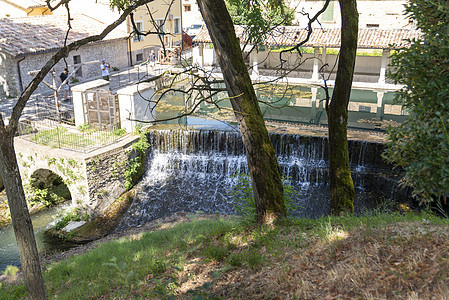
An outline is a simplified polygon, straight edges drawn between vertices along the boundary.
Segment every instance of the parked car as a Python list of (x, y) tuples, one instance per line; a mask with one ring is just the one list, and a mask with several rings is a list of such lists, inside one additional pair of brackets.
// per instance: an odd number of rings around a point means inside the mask
[(188, 29), (187, 33), (189, 34), (192, 39), (200, 32), (203, 25), (201, 24), (192, 24)]

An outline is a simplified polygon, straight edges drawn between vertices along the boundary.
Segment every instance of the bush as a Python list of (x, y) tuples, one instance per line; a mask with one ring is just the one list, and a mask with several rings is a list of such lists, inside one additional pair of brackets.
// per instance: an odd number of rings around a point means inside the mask
[(406, 85), (398, 94), (398, 100), (408, 111), (410, 116), (399, 128), (389, 130), (390, 136), (385, 155), (387, 160), (404, 169), (403, 184), (413, 188), (415, 197), (422, 203), (429, 203), (439, 199), (445, 199), (449, 194), (449, 159), (447, 153), (449, 153), (449, 72), (448, 64), (449, 50), (449, 38), (447, 34), (449, 30), (449, 2), (430, 0), (416, 0), (406, 5), (406, 11), (409, 17), (417, 21), (417, 26), (423, 31), (423, 39), (411, 40), (411, 46), (393, 54), (392, 65), (395, 71), (391, 76), (396, 83)]

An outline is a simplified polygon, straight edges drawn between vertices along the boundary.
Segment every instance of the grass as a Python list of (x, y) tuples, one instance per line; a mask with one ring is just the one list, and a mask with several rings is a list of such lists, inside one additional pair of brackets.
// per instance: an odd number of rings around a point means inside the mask
[(95, 131), (91, 131), (84, 133), (75, 133), (69, 132), (65, 130), (59, 129), (55, 129), (53, 130), (43, 130), (39, 131), (34, 135), (32, 137), (32, 141), (55, 148), (64, 148), (83, 149), (91, 147), (108, 145), (116, 140), (121, 136), (125, 134), (125, 130), (117, 129), (112, 132)]
[[(252, 225), (245, 225), (236, 218), (226, 218), (217, 216), (204, 220), (189, 215), (189, 221), (151, 232), (141, 233), (98, 245), (95, 249), (46, 266), (44, 277), (50, 299), (236, 299), (273, 299), (277, 297), (284, 299), (441, 299), (449, 293), (449, 233), (447, 229), (449, 221), (426, 213), (389, 213), (376, 212), (357, 217), (326, 217), (315, 220), (305, 219), (294, 219), (283, 222), (275, 227), (259, 227)], [(24, 286), (20, 285), (3, 285), (0, 289), (0, 299), (21, 299), (24, 295)]]

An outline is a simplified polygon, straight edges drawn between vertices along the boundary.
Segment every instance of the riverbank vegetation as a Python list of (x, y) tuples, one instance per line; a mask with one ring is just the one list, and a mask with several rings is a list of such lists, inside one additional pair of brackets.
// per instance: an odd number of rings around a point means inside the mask
[[(373, 212), (361, 216), (325, 217), (316, 220), (304, 219), (291, 219), (275, 226), (254, 226), (236, 217), (191, 215), (184, 215), (184, 222), (159, 224), (158, 229), (151, 232), (134, 233), (125, 237), (96, 245), (90, 251), (45, 265), (44, 277), (49, 297), (53, 299), (234, 299), (356, 299), (394, 298), (399, 299), (421, 299), (440, 298), (449, 293), (449, 234), (446, 230), (449, 220), (428, 214), (402, 211), (393, 213)], [(0, 299), (20, 299), (25, 297), (26, 290), (22, 284), (3, 284), (0, 289)]]

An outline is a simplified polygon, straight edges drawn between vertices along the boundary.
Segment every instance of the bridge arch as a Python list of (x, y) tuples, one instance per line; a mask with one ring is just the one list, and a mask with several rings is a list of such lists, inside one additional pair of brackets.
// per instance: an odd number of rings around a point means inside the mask
[(48, 169), (39, 168), (30, 174), (30, 186), (31, 190), (35, 193), (36, 200), (42, 201), (46, 205), (53, 204), (57, 204), (63, 202), (67, 200), (72, 200), (71, 192), (69, 188), (62, 177), (56, 173)]

